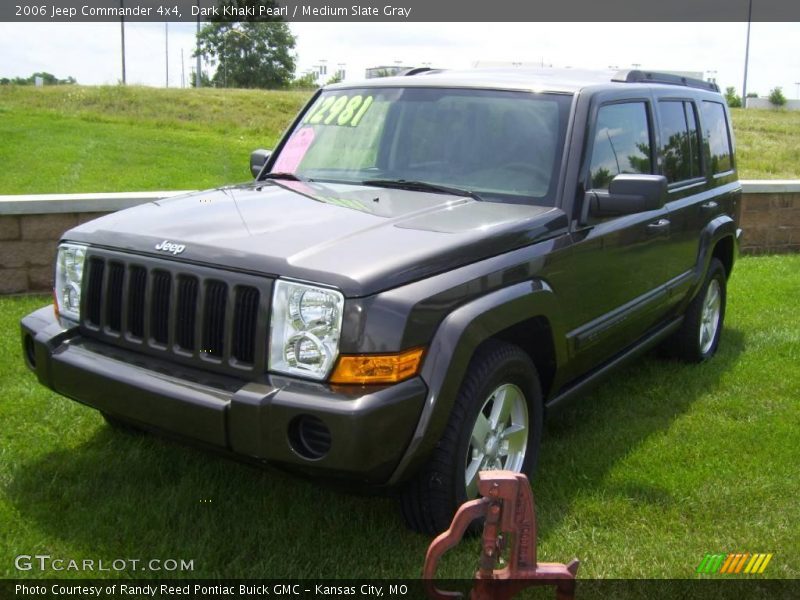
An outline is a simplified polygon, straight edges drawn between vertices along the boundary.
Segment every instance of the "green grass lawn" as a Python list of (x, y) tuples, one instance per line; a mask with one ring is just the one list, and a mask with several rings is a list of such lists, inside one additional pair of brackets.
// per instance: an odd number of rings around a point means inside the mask
[[(535, 491), (539, 513), (539, 560), (564, 561), (579, 557), (582, 577), (623, 578), (691, 578), (705, 552), (774, 552), (764, 577), (800, 578), (800, 367), (800, 256), (744, 258), (737, 263), (730, 286), (727, 324), (718, 356), (703, 365), (687, 365), (645, 356), (547, 423)], [(18, 338), (18, 318), (48, 301), (45, 297), (0, 298), (0, 357), (0, 548), (0, 577), (40, 576), (39, 572), (19, 573), (12, 567), (15, 555), (40, 553), (73, 558), (169, 558), (194, 560), (194, 577), (279, 577), (339, 578), (365, 576), (393, 578), (418, 577), (430, 538), (405, 530), (390, 498), (353, 495), (273, 470), (258, 470), (203, 451), (153, 437), (120, 434), (107, 427), (97, 412), (44, 390), (22, 364)], [(442, 564), (444, 576), (470, 577), (476, 566), (477, 542), (460, 545)], [(159, 576), (151, 572), (124, 572), (122, 576)], [(60, 576), (79, 577), (82, 573), (64, 572)]]
[[(0, 194), (106, 192), (192, 189), (202, 189), (249, 179), (249, 153), (258, 147), (272, 148), (311, 92), (214, 89), (166, 89), (114, 86), (97, 87), (67, 86), (41, 88), (0, 85)], [(746, 110), (734, 109), (733, 118), (737, 139), (740, 177), (744, 179), (800, 178), (800, 111)]]
[(271, 148), (311, 93), (305, 92), (200, 89), (155, 89), (130, 86), (85, 87), (77, 86), (43, 88), (0, 86), (0, 194), (35, 193), (61, 193), (201, 189), (249, 180), (249, 153), (256, 148)]

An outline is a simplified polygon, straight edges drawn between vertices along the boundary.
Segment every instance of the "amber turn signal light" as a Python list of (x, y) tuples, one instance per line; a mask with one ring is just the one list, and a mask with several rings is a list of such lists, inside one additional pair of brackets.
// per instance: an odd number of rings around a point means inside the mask
[(422, 360), (424, 348), (417, 348), (393, 354), (378, 354), (344, 355), (340, 356), (330, 380), (333, 384), (379, 384), (396, 383), (412, 377), (418, 373)]

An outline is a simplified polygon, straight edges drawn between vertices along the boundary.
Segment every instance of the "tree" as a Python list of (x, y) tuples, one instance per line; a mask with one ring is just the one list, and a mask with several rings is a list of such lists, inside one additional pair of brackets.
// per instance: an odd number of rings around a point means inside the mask
[[(201, 87), (211, 87), (211, 80), (207, 73), (201, 71), (200, 79)], [(196, 86), (196, 74), (193, 69), (190, 74), (190, 87), (194, 88), (198, 86)]]
[(768, 98), (771, 104), (777, 107), (780, 107), (785, 105), (787, 101), (779, 85), (771, 90)]
[(41, 78), (44, 85), (73, 85), (77, 83), (77, 80), (71, 76), (69, 76), (65, 79), (59, 79), (55, 76), (47, 72), (37, 72), (26, 78), (20, 77), (16, 77), (12, 79), (4, 78), (0, 79), (0, 85), (7, 85), (11, 84), (18, 85), (34, 85), (37, 77)]
[[(228, 22), (221, 20), (240, 17), (223, 17), (218, 21), (206, 23), (198, 36), (199, 54), (217, 67), (211, 82), (217, 87), (264, 88), (280, 88), (290, 85), (295, 68), (295, 57), (292, 51), (295, 46), (295, 38), (285, 23), (260, 21)], [(220, 12), (225, 5), (240, 9), (253, 7), (255, 16), (245, 18), (258, 18), (260, 6), (274, 7), (272, 0), (228, 0), (221, 3)]]
[(724, 96), (729, 107), (734, 108), (738, 108), (742, 106), (741, 97), (737, 95), (734, 86), (726, 87), (726, 90)]

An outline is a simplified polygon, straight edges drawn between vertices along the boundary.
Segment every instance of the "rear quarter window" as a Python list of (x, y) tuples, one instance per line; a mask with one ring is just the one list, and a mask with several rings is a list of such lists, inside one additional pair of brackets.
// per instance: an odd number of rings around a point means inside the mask
[(712, 175), (727, 172), (733, 170), (733, 162), (730, 135), (724, 106), (720, 103), (711, 101), (702, 101), (703, 119), (709, 146)]

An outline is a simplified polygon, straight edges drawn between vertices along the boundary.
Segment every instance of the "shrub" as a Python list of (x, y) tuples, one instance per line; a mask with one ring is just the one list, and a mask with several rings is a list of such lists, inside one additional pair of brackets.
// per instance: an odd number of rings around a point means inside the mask
[(734, 87), (732, 86), (726, 88), (724, 96), (729, 107), (734, 108), (738, 108), (742, 106), (741, 97), (738, 96)]
[(777, 107), (780, 107), (785, 105), (787, 101), (784, 95), (780, 86), (771, 89), (768, 99), (769, 98), (771, 104)]

